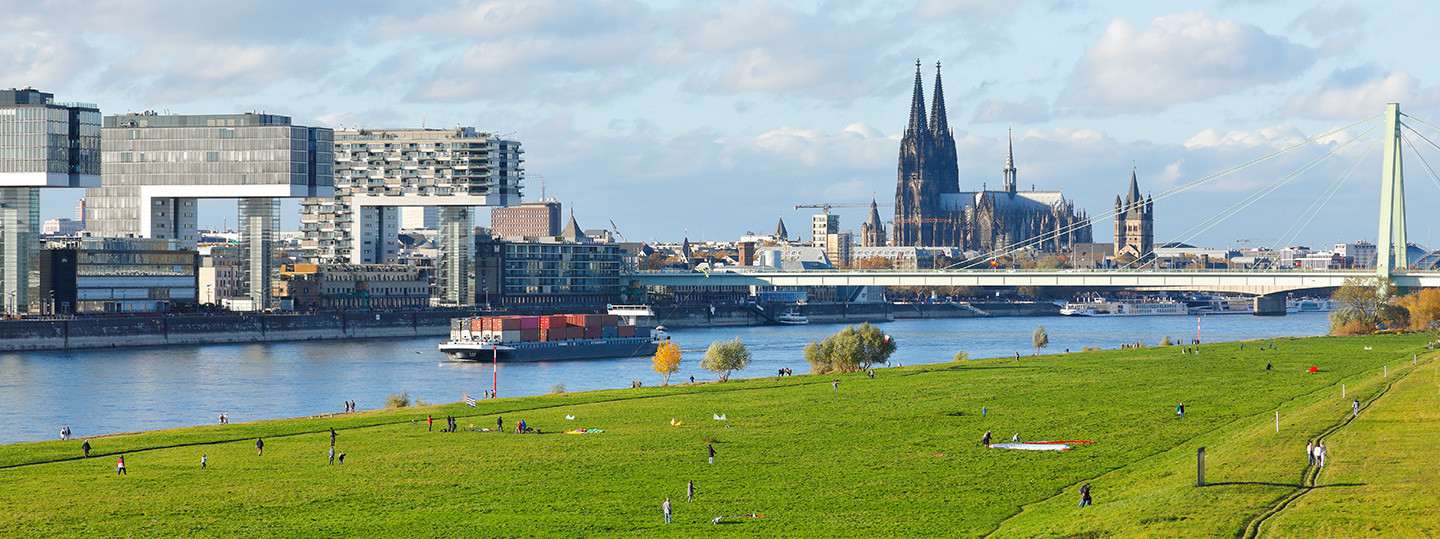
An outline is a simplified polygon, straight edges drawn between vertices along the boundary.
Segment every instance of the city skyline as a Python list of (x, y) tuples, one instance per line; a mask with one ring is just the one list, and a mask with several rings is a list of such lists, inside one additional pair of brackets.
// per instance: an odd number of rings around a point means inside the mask
[[(734, 3), (603, 2), (449, 3), (419, 7), (365, 1), (334, 6), (264, 2), (209, 7), (168, 1), (59, 6), (0, 1), (8, 12), (26, 14), (0, 23), (0, 42), (18, 53), (0, 58), (5, 87), (31, 86), (56, 95), (57, 100), (97, 102), (105, 115), (153, 109), (189, 114), (221, 114), (254, 110), (289, 115), (303, 125), (382, 128), (467, 125), (514, 137), (526, 147), (526, 201), (539, 199), (541, 184), (591, 227), (613, 220), (630, 239), (733, 239), (748, 230), (764, 232), (780, 217), (803, 223), (811, 212), (791, 209), (798, 203), (892, 201), (896, 163), (916, 57), (930, 73), (942, 62), (964, 190), (1000, 185), (1006, 130), (1013, 125), (1019, 185), (1059, 188), (1093, 216), (1103, 215), (1134, 169), (1146, 194), (1157, 193), (1382, 111), (1388, 100), (1421, 120), (1440, 124), (1440, 74), (1411, 43), (1424, 29), (1426, 5), (1416, 2), (1381, 4), (1219, 1), (1194, 4), (1190, 12), (1136, 1), (1100, 6), (1084, 2)], [(1367, 144), (1355, 144), (1293, 185), (1192, 241), (1223, 248), (1238, 238), (1281, 237)], [(1178, 239), (1193, 225), (1338, 144), (1296, 152), (1252, 173), (1219, 182), (1182, 202), (1157, 199), (1156, 242)], [(1288, 243), (1316, 246), (1375, 237), (1379, 157), (1375, 148), (1307, 230)], [(1440, 202), (1439, 184), (1409, 158), (1411, 208)], [(68, 217), (79, 194), (57, 190), (42, 195), (42, 218)], [(840, 212), (843, 230), (858, 231), (867, 209)], [(1429, 223), (1411, 218), (1411, 238), (1429, 247)], [(294, 230), (298, 212), (286, 205), (285, 228)], [(165, 32), (151, 31), (158, 20), (169, 21)]]

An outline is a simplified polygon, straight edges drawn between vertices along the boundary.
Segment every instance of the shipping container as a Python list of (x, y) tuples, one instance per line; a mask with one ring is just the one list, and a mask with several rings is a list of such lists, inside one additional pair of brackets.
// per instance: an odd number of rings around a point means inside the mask
[[(522, 328), (520, 331), (522, 342), (535, 342), (540, 340), (540, 328), (536, 327), (534, 328)], [(538, 319), (536, 323), (538, 324)]]
[(619, 325), (617, 327), (618, 337), (634, 337), (636, 328), (634, 325)]
[(519, 317), (509, 316), (499, 317), (495, 319), (496, 329), (504, 331), (518, 330), (521, 329), (521, 322)]
[(468, 318), (470, 332), (477, 332), (482, 331), (486, 329), (483, 324), (485, 319), (483, 318)]
[(536, 316), (520, 316), (520, 329), (540, 329), (540, 317)]
[(598, 339), (602, 337), (601, 331), (602, 331), (601, 326), (588, 326), (583, 328), (584, 334), (584, 339)]
[(509, 343), (521, 342), (521, 330), (517, 329), (513, 330), (503, 330), (497, 333), (500, 337), (500, 342)]
[(613, 315), (607, 314), (605, 315), (600, 315), (604, 317), (604, 325), (609, 326), (618, 326), (621, 318), (617, 315)]
[(601, 334), (602, 338), (606, 338), (611, 339), (618, 337), (618, 326), (601, 326)]
[(568, 321), (564, 315), (551, 315), (539, 317), (540, 328), (544, 329), (563, 328), (568, 326)]

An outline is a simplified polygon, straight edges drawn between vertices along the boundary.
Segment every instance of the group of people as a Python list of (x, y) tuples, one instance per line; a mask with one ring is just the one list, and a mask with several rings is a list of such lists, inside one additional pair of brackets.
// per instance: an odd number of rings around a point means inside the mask
[(223, 412), (218, 415), (218, 423), (223, 425), (224, 424), (228, 424), (228, 414)]
[(356, 410), (356, 405), (354, 401), (347, 400), (343, 402), (344, 406), (344, 411), (347, 413), (352, 412)]
[(67, 440), (70, 438), (71, 432), (70, 428), (68, 426), (62, 426), (61, 433), (61, 440)]
[(1328, 448), (1323, 441), (1318, 442), (1311, 441), (1307, 442), (1306, 451), (1309, 462), (1309, 465), (1317, 465), (1322, 468), (1325, 462), (1325, 458), (1328, 452)]

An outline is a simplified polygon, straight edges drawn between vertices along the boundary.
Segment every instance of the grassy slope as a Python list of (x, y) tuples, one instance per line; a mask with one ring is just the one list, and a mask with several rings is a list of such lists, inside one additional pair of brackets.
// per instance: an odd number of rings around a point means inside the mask
[[(1304, 481), (1304, 440), (1333, 427), (1350, 403), (1337, 395), (1340, 382), (1368, 397), (1384, 387), (1376, 371), (1387, 362), (1396, 378), (1428, 336), (1420, 336), (1277, 340), (1277, 352), (1229, 344), (1206, 345), (1202, 355), (1181, 355), (1174, 347), (883, 369), (873, 381), (858, 375), (742, 380), (716, 385), (609, 391), (486, 401), (477, 409), (461, 405), (173, 430), (94, 439), (96, 458), (77, 460), (79, 441), (0, 446), (0, 535), (328, 535), (647, 536), (665, 532), (784, 536), (894, 536), (1233, 535)], [(606, 429), (605, 434), (520, 436), (483, 433), (440, 434), (408, 421), (425, 415), (467, 414), (461, 425), (494, 426), (496, 413), (548, 430), (582, 426)], [(1018, 452), (982, 449), (977, 438), (987, 429), (997, 438), (1098, 440), (1068, 452)], [(1325, 501), (1315, 490), (1267, 521), (1266, 529), (1287, 535), (1313, 535), (1289, 522), (1291, 513)], [(1433, 508), (1404, 503), (1413, 497), (1394, 497), (1394, 534), (1419, 529), (1402, 524), (1405, 515), (1422, 518)], [(1210, 487), (1193, 489), (1194, 447), (1207, 446)], [(330, 425), (341, 431), (339, 450), (348, 454), (344, 467), (324, 464)], [(1073, 490), (1084, 481), (1095, 484), (1096, 507), (1078, 512)], [(715, 528), (707, 523), (714, 516), (750, 512), (767, 516)], [(675, 504), (676, 529), (662, 529), (658, 504), (668, 495)], [(115, 478), (112, 452), (126, 451), (131, 474)], [(1400, 479), (1374, 470), (1358, 481), (1380, 486)], [(686, 480), (697, 482), (697, 501), (682, 501)], [(252, 446), (254, 435), (266, 436), (266, 455), (257, 457)], [(718, 463), (705, 465), (705, 444), (713, 439)], [(1412, 486), (1432, 499), (1439, 488), (1434, 481)], [(1184, 400), (1189, 418), (1176, 419), (1172, 408)], [(1274, 433), (1273, 411), (1282, 412), (1281, 433)], [(210, 470), (197, 469), (200, 454), (209, 454)], [(1340, 458), (1344, 430), (1330, 443)], [(1434, 425), (1416, 424), (1417, 432), (1435, 433)], [(711, 413), (727, 413), (729, 421), (711, 421)], [(1339, 475), (1342, 459), (1324, 472)]]

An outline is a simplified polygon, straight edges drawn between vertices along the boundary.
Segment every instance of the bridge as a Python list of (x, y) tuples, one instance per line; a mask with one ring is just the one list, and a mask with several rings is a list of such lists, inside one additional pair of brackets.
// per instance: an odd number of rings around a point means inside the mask
[[(629, 281), (645, 286), (884, 286), (1053, 287), (1072, 287), (1090, 290), (1195, 291), (1236, 293), (1262, 296), (1297, 291), (1337, 288), (1348, 278), (1374, 276), (1376, 272), (1368, 270), (1302, 271), (1271, 270), (1255, 271), (1202, 270), (939, 270), (894, 271), (888, 270), (830, 270), (793, 272), (771, 271), (679, 272), (647, 272), (626, 276)], [(1389, 276), (1399, 287), (1440, 287), (1440, 272), (1394, 272)]]
[[(775, 271), (768, 268), (732, 267), (713, 272), (643, 272), (624, 276), (630, 283), (645, 286), (958, 286), (981, 287), (1070, 287), (1098, 290), (1238, 292), (1265, 297), (1271, 305), (1281, 293), (1339, 287), (1349, 278), (1377, 276), (1407, 288), (1440, 286), (1440, 272), (1409, 271), (1401, 146), (1412, 141), (1403, 137), (1399, 104), (1391, 103), (1383, 113), (1231, 169), (1235, 170), (1383, 116), (1383, 142), (1377, 269), (1368, 271), (1350, 270), (1303, 271), (1293, 270), (1152, 270), (1140, 268), (1101, 270), (1027, 270), (959, 269), (899, 271), (869, 270)], [(1221, 172), (1161, 194), (1175, 194), (1225, 173)], [(986, 253), (984, 260), (994, 260), (1025, 247), (1021, 245), (1011, 250)], [(1293, 174), (1276, 183), (1289, 182)]]

